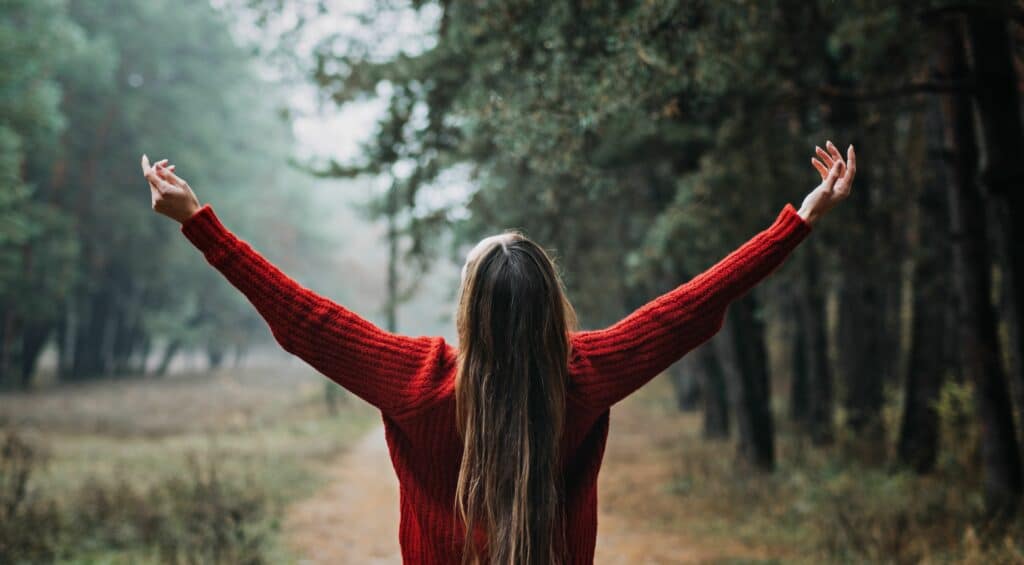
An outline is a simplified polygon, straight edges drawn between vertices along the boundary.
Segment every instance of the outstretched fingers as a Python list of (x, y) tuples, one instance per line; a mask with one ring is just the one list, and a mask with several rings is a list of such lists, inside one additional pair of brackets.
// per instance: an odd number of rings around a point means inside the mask
[(846, 169), (836, 186), (836, 192), (845, 197), (850, 193), (856, 172), (856, 157), (853, 145), (849, 145), (847, 152), (847, 164)]
[(818, 172), (823, 180), (828, 177), (829, 169), (820, 159), (812, 157), (811, 160), (812, 165)]
[(824, 165), (827, 171), (833, 164), (834, 160), (833, 156), (828, 152), (823, 149), (819, 146), (815, 146), (815, 152), (817, 156), (821, 161)]
[(163, 170), (167, 162), (166, 159), (151, 165), (147, 156), (143, 155), (141, 163), (144, 175), (151, 188), (151, 195), (155, 201), (158, 197), (173, 189), (172, 185), (160, 175), (159, 170)]
[(829, 155), (833, 161), (843, 161), (843, 157), (834, 144), (830, 140), (826, 140), (826, 145)]
[(845, 166), (842, 160), (835, 160), (822, 184), (827, 191), (831, 192), (834, 188), (838, 179), (842, 178)]
[(174, 172), (175, 166), (171, 165), (162, 166), (158, 168), (158, 172), (162, 179), (173, 185), (183, 189), (188, 189), (188, 183), (183, 179), (177, 176)]

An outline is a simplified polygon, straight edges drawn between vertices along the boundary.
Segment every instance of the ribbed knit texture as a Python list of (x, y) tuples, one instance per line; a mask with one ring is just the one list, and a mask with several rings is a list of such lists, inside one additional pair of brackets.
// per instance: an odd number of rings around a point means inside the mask
[[(208, 203), (182, 226), (182, 232), (228, 280), (246, 296), (264, 318), (281, 346), (382, 411), (389, 451), (401, 486), (399, 538), (405, 564), (457, 564), (461, 555), (462, 531), (453, 507), (462, 447), (455, 427), (454, 386), (457, 359), (456, 350), (441, 337), (410, 337), (389, 333), (351, 311), (295, 282), (222, 225)], [(653, 378), (686, 353), (714, 335), (722, 326), (727, 306), (776, 269), (812, 229), (787, 203), (773, 224), (699, 276), (657, 298), (607, 329), (573, 333), (563, 452), (568, 546), (571, 564), (592, 564), (597, 532), (597, 479), (607, 438), (610, 407)]]

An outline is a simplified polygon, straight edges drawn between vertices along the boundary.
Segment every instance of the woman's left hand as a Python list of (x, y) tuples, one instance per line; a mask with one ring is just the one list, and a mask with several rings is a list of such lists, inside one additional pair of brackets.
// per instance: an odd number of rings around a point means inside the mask
[(143, 154), (141, 164), (143, 173), (151, 188), (152, 204), (153, 210), (177, 221), (183, 223), (198, 211), (201, 207), (198, 199), (188, 183), (174, 173), (174, 165), (168, 165), (166, 158), (151, 166), (147, 156)]
[(811, 224), (850, 194), (856, 171), (856, 156), (852, 144), (847, 151), (847, 161), (844, 161), (842, 155), (829, 140), (826, 144), (827, 151), (816, 146), (816, 158), (812, 157), (811, 162), (822, 178), (822, 183), (811, 192), (804, 200), (798, 214), (806, 221)]

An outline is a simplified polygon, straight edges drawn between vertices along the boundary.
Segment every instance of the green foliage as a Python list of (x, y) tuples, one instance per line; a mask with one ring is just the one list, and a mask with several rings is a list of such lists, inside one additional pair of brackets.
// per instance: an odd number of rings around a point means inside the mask
[(0, 66), (4, 71), (0, 76), (0, 302), (8, 316), (32, 316), (38, 319), (51, 319), (55, 314), (55, 303), (66, 297), (75, 276), (71, 264), (78, 252), (65, 214), (33, 197), (38, 187), (23, 174), (33, 160), (47, 158), (66, 123), (59, 109), (61, 90), (54, 76), (57, 68), (67, 60), (69, 51), (82, 43), (82, 31), (63, 13), (64, 3), (57, 0), (35, 1), (8, 0), (2, 3), (3, 19), (0, 23)]
[(980, 472), (980, 440), (973, 386), (969, 383), (947, 380), (942, 387), (936, 407), (939, 418), (940, 444), (949, 447), (941, 452), (939, 465), (947, 474), (978, 480)]
[[(617, 318), (635, 295), (648, 296), (702, 270), (766, 224), (783, 203), (796, 201), (819, 182), (808, 162), (814, 147), (828, 137), (869, 147), (878, 139), (879, 150), (866, 152), (876, 171), (889, 167), (886, 146), (906, 139), (889, 117), (921, 102), (895, 95), (873, 99), (861, 89), (898, 90), (921, 59), (921, 3), (848, 2), (838, 11), (831, 2), (774, 1), (698, 2), (668, 0), (656, 2), (590, 2), (587, 6), (542, 2), (443, 3), (435, 42), (423, 52), (383, 57), (348, 36), (330, 36), (319, 45), (313, 74), (326, 96), (341, 105), (382, 90), (403, 111), (386, 116), (359, 166), (338, 166), (335, 172), (381, 171), (404, 158), (416, 165), (402, 200), (411, 210), (449, 181), (440, 174), (465, 164), (474, 185), (464, 214), (447, 213), (447, 222), (426, 227), (452, 227), (460, 244), (507, 227), (519, 227), (563, 256), (571, 293), (589, 323)], [(911, 191), (873, 193), (871, 171), (866, 172), (858, 195), (879, 215), (895, 209), (885, 202), (906, 197)], [(828, 243), (863, 226), (842, 212), (821, 237)], [(866, 118), (842, 126), (841, 106), (852, 99)], [(881, 274), (893, 262), (871, 264)], [(419, 107), (424, 119), (408, 118)], [(863, 237), (886, 237), (882, 229)]]
[(59, 333), (62, 377), (76, 379), (137, 369), (156, 343), (207, 349), (214, 357), (269, 337), (253, 308), (198, 257), (172, 224), (149, 213), (149, 193), (137, 167), (141, 153), (172, 159), (204, 201), (216, 202), (220, 216), (240, 233), (256, 233), (252, 241), (271, 256), (300, 256), (285, 266), (307, 272), (321, 256), (312, 223), (310, 200), (303, 195), (309, 181), (287, 165), (294, 143), (290, 126), (277, 111), (285, 102), (284, 88), (261, 78), (251, 51), (234, 36), (230, 16), (204, 0), (127, 2), (112, 0), (84, 2), (5, 0), (0, 30), (0, 184), (0, 343), (0, 383), (20, 369), (26, 383), (43, 340)]

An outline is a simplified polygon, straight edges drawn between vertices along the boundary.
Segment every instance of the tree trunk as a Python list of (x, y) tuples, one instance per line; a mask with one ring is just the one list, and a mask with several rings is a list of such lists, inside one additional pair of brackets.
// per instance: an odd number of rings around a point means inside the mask
[(1024, 361), (1024, 335), (1017, 326), (1024, 317), (1024, 246), (1019, 242), (1024, 242), (1024, 127), (1021, 120), (1017, 73), (1014, 64), (1013, 44), (1008, 29), (1010, 22), (1002, 13), (975, 7), (967, 17), (967, 30), (973, 65), (973, 78), (976, 85), (975, 96), (985, 157), (980, 177), (993, 196), (995, 206), (1001, 213), (994, 215), (1000, 233), (1002, 262), (1006, 267), (1003, 272), (1008, 282), (1001, 287), (1008, 291), (1002, 301), (1007, 307), (1003, 311), (1009, 331), (1010, 375), (1015, 376), (1017, 409), (1024, 414), (1024, 374), (1020, 363)]
[(800, 294), (798, 311), (799, 323), (802, 328), (804, 347), (799, 360), (807, 375), (808, 390), (806, 422), (812, 443), (819, 446), (831, 444), (834, 439), (833, 413), (834, 415), (833, 373), (828, 356), (828, 349), (826, 311), (822, 285), (820, 281), (819, 251), (814, 241), (809, 241), (806, 249), (802, 250), (803, 254), (803, 264), (802, 275), (804, 288)]
[[(935, 466), (939, 446), (939, 422), (935, 405), (948, 369), (957, 362), (948, 353), (946, 344), (952, 331), (946, 311), (938, 305), (949, 303), (954, 297), (951, 291), (950, 250), (948, 203), (942, 188), (950, 183), (940, 164), (928, 169), (937, 170), (935, 176), (925, 180), (917, 199), (916, 225), (913, 229), (912, 246), (915, 258), (911, 284), (913, 296), (909, 365), (905, 375), (903, 410), (897, 452), (898, 461), (920, 473), (929, 473)], [(942, 139), (941, 116), (934, 109), (927, 117), (925, 137), (930, 140)], [(927, 147), (928, 154), (933, 156), (941, 154), (941, 147)], [(934, 164), (934, 157), (926, 161)]]
[(106, 356), (106, 343), (109, 336), (108, 330), (111, 311), (108, 293), (101, 291), (86, 295), (78, 300), (80, 304), (84, 304), (86, 308), (77, 310), (75, 319), (73, 357), (70, 378), (77, 381), (96, 377), (104, 373), (107, 368), (105, 364)]
[(20, 385), (24, 390), (29, 388), (40, 356), (52, 329), (52, 324), (48, 322), (34, 322), (26, 325), (23, 332), (20, 354)]
[(700, 383), (707, 378), (700, 374), (705, 370), (695, 355), (686, 355), (672, 366), (669, 370), (675, 393), (676, 405), (680, 411), (689, 412), (697, 410), (700, 406), (702, 393)]
[(221, 345), (209, 345), (206, 349), (206, 353), (208, 364), (208, 369), (211, 371), (219, 369), (222, 366), (226, 356), (226, 351)]
[(181, 340), (177, 339), (173, 339), (166, 347), (163, 353), (161, 360), (154, 372), (155, 376), (162, 377), (166, 375), (173, 359), (181, 348), (182, 344)]
[[(810, 394), (807, 360), (807, 329), (802, 320), (798, 319), (791, 324), (792, 332), (791, 372), (789, 411), (790, 420), (801, 430), (806, 429), (809, 412)], [(805, 289), (801, 288), (800, 292), (792, 296), (794, 311), (799, 312), (805, 299)]]
[(775, 462), (774, 445), (774, 428), (770, 402), (770, 385), (768, 377), (766, 348), (764, 341), (764, 325), (757, 312), (758, 302), (755, 296), (751, 293), (733, 303), (729, 308), (726, 322), (721, 331), (721, 337), (712, 341), (721, 360), (729, 391), (730, 406), (736, 417), (739, 438), (738, 447), (740, 458), (760, 470), (773, 471)]
[[(860, 452), (869, 462), (884, 458), (883, 389), (892, 362), (890, 349), (886, 345), (893, 339), (886, 325), (885, 308), (887, 276), (885, 272), (886, 264), (877, 260), (861, 246), (844, 245), (839, 248), (842, 273), (838, 293), (839, 300), (837, 329), (839, 344), (837, 362), (840, 368), (844, 387), (843, 403), (847, 415), (846, 424), (854, 434)], [(880, 212), (872, 203), (873, 188), (869, 174), (858, 179), (858, 188), (851, 193), (847, 212), (850, 216), (848, 236), (880, 249), (886, 247)], [(852, 100), (841, 100), (833, 103), (829, 120), (838, 131), (852, 138), (853, 126), (860, 120)]]
[[(974, 383), (978, 414), (980, 421), (986, 507), (991, 514), (999, 516), (1011, 515), (1017, 508), (1022, 489), (1021, 464), (1011, 406), (1000, 356), (996, 314), (989, 296), (991, 260), (989, 253), (984, 202), (976, 182), (978, 157), (970, 97), (960, 92), (952, 92), (941, 96), (946, 128), (945, 144), (948, 149), (951, 182), (948, 187), (956, 289), (959, 296), (960, 326), (965, 374)], [(939, 39), (943, 60), (938, 74), (952, 81), (964, 81), (969, 77), (964, 49), (964, 34), (960, 20), (943, 22)]]
[(703, 432), (704, 438), (713, 440), (728, 438), (730, 429), (729, 422), (729, 409), (726, 384), (722, 366), (717, 357), (712, 344), (705, 344), (688, 354), (695, 358), (702, 369), (698, 373), (701, 379), (700, 386), (702, 393), (704, 413)]

